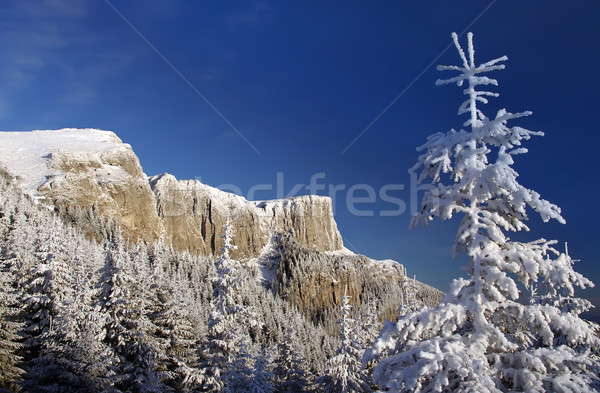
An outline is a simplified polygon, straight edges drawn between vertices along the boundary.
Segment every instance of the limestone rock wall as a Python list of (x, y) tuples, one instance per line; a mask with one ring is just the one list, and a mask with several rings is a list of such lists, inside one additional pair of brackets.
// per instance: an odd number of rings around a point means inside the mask
[[(350, 302), (360, 307), (373, 300), (377, 301), (381, 318), (396, 319), (398, 307), (402, 298), (403, 265), (393, 261), (376, 261), (361, 255), (339, 252), (323, 252), (309, 249), (297, 243), (292, 236), (284, 234), (280, 243), (276, 277), (275, 289), (278, 294), (292, 303), (315, 322), (336, 321), (331, 316), (339, 311), (344, 293), (351, 296)], [(441, 299), (441, 291), (418, 282), (416, 298), (425, 305), (432, 307), (437, 305)], [(336, 329), (333, 323), (332, 331)]]
[(188, 180), (177, 180), (173, 175), (165, 174), (151, 178), (150, 183), (157, 199), (157, 211), (165, 229), (165, 242), (172, 244), (176, 250), (189, 250), (192, 254), (214, 255), (219, 254), (223, 245), (221, 237), (225, 223), (229, 217), (235, 229), (234, 243), (239, 247), (231, 254), (235, 257), (242, 259), (258, 256), (274, 234), (292, 230), (300, 244), (315, 250), (329, 251), (343, 248), (343, 243), (332, 214), (331, 198), (315, 196), (304, 196), (273, 201), (252, 202), (233, 194), (224, 192), (196, 181)]
[[(253, 202), (195, 181), (178, 179), (168, 174), (147, 178), (137, 157), (129, 145), (123, 143), (114, 133), (106, 131), (65, 129), (61, 130), (6, 134), (0, 147), (0, 176), (12, 180), (31, 196), (65, 212), (66, 216), (76, 222), (82, 217), (84, 230), (86, 222), (97, 223), (98, 215), (114, 220), (122, 229), (123, 235), (132, 242), (141, 240), (152, 243), (161, 238), (176, 250), (203, 255), (216, 255), (221, 252), (223, 227), (229, 218), (235, 229), (234, 243), (239, 247), (231, 256), (241, 260), (275, 252), (268, 277), (272, 277), (271, 288), (316, 322), (335, 321), (343, 293), (347, 290), (354, 303), (361, 305), (372, 299), (378, 299), (384, 317), (393, 318), (401, 297), (402, 266), (396, 262), (384, 263), (343, 251), (343, 242), (332, 213), (332, 201), (329, 197), (303, 196), (278, 200)], [(423, 285), (420, 295), (424, 304), (435, 305), (439, 300), (439, 292)], [(90, 235), (101, 236), (102, 229), (88, 224)], [(81, 208), (88, 216), (73, 207)], [(273, 243), (280, 244), (275, 250)], [(333, 332), (335, 324), (331, 322)]]
[(93, 207), (104, 216), (113, 219), (121, 226), (126, 237), (133, 242), (141, 239), (152, 243), (164, 234), (164, 228), (156, 210), (156, 200), (137, 157), (128, 145), (123, 145), (123, 148), (112, 150), (96, 155), (62, 152), (52, 153), (50, 159), (58, 175), (50, 176), (45, 184), (38, 191), (46, 202), (60, 208), (77, 206), (85, 210)]

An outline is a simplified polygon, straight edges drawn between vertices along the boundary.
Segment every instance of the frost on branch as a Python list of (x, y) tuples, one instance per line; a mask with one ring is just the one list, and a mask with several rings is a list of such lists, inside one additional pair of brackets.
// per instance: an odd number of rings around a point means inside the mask
[[(449, 391), (506, 392), (571, 392), (596, 391), (600, 388), (597, 326), (581, 319), (578, 315), (592, 306), (587, 300), (574, 298), (574, 289), (594, 286), (589, 280), (573, 270), (573, 261), (567, 252), (561, 253), (555, 247), (556, 241), (539, 240), (525, 243), (510, 241), (505, 233), (527, 230), (528, 210), (534, 210), (545, 221), (552, 219), (564, 223), (559, 207), (541, 198), (538, 193), (519, 184), (518, 174), (513, 168), (514, 156), (528, 152), (521, 143), (542, 134), (516, 126), (509, 126), (507, 122), (532, 114), (528, 112), (511, 113), (502, 108), (493, 119), (485, 116), (479, 105), (487, 103), (488, 97), (498, 97), (497, 93), (477, 89), (483, 86), (496, 86), (498, 82), (485, 74), (504, 68), (505, 56), (476, 66), (472, 36), (469, 32), (467, 54), (463, 51), (456, 34), (451, 35), (462, 61), (462, 66), (439, 66), (439, 71), (458, 71), (457, 76), (437, 81), (438, 85), (457, 83), (467, 97), (457, 112), (469, 116), (462, 130), (432, 135), (418, 150), (422, 153), (411, 172), (419, 173), (419, 182), (430, 181), (433, 187), (424, 195), (421, 211), (412, 218), (411, 227), (439, 218), (444, 221), (458, 215), (462, 217), (455, 240), (454, 253), (468, 255), (468, 279), (455, 279), (438, 307), (410, 313), (396, 323), (388, 322), (367, 357), (380, 361), (374, 372), (375, 381), (383, 388), (392, 391), (436, 392)], [(534, 301), (521, 293), (529, 288), (536, 288)]]

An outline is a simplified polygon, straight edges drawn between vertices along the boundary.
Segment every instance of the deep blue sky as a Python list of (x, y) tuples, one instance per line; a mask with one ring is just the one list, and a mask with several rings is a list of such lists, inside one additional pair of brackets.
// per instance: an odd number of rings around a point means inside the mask
[[(112, 5), (261, 153), (257, 154), (105, 1), (73, 0), (15, 1), (0, 4), (0, 130), (19, 130), (88, 127), (112, 130), (133, 147), (148, 175), (169, 172), (180, 178), (198, 178), (210, 185), (234, 184), (245, 196), (255, 184), (272, 185), (272, 191), (257, 191), (255, 199), (276, 198), (278, 173), (284, 178), (283, 190), (287, 195), (295, 184), (308, 184), (315, 173), (326, 173), (318, 182), (328, 187), (318, 193), (328, 195), (330, 186), (346, 185), (336, 198), (336, 220), (349, 248), (375, 258), (395, 258), (420, 279), (445, 290), (451, 279), (461, 274), (462, 260), (454, 261), (449, 253), (458, 222), (438, 223), (408, 232), (409, 212), (393, 217), (380, 217), (379, 212), (398, 208), (376, 196), (377, 203), (354, 206), (361, 211), (373, 210), (373, 217), (352, 215), (345, 202), (350, 186), (364, 183), (378, 192), (386, 184), (404, 184), (404, 190), (388, 193), (410, 205), (408, 168), (417, 160), (416, 149), (430, 134), (460, 127), (465, 119), (455, 116), (463, 97), (457, 86), (435, 87), (435, 79), (446, 76), (431, 67), (343, 154), (339, 154), (449, 45), (451, 31), (462, 32), (492, 2), (486, 1), (359, 2), (299, 1), (155, 1), (111, 0)], [(496, 2), (472, 24), (478, 62), (508, 54), (507, 70), (496, 72), (501, 96), (483, 109), (490, 117), (502, 106), (511, 111), (533, 110), (534, 115), (518, 124), (547, 133), (526, 143), (531, 153), (518, 158), (515, 167), (522, 183), (562, 207), (568, 225), (532, 223), (532, 232), (523, 238), (547, 237), (569, 242), (570, 253), (583, 261), (576, 268), (600, 285), (600, 270), (596, 248), (600, 241), (597, 224), (600, 220), (596, 200), (600, 194), (596, 162), (599, 143), (598, 114), (600, 83), (597, 77), (600, 3), (592, 1), (530, 1), (504, 0)], [(460, 58), (452, 47), (435, 64), (458, 64)], [(586, 296), (600, 298), (600, 288), (587, 291)]]

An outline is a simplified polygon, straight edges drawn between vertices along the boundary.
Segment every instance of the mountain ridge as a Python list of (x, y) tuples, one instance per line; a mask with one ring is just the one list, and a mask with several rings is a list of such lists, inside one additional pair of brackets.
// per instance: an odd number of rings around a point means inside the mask
[(114, 132), (92, 129), (68, 129), (13, 132), (0, 132), (0, 165), (17, 178), (24, 191), (47, 204), (62, 208), (77, 206), (85, 210), (95, 208), (105, 217), (114, 219), (122, 228), (126, 239), (133, 242), (140, 240), (151, 243), (161, 238), (177, 250), (204, 255), (217, 255), (221, 249), (222, 227), (229, 216), (233, 221), (239, 236), (236, 257), (247, 259), (257, 256), (272, 235), (272, 231), (283, 232), (293, 229), (300, 244), (321, 251), (331, 251), (343, 249), (343, 242), (333, 217), (330, 198), (319, 196), (304, 196), (274, 201), (247, 202), (243, 197), (222, 191), (194, 180), (177, 180), (173, 175), (165, 174), (149, 177), (144, 173), (138, 158), (129, 144), (124, 143)]

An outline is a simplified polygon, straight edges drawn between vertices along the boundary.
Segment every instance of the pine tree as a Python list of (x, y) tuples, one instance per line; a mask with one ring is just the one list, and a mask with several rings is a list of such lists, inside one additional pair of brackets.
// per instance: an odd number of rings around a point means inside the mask
[(18, 334), (23, 328), (22, 324), (18, 318), (20, 309), (18, 294), (16, 288), (16, 274), (14, 270), (13, 262), (7, 258), (6, 260), (0, 260), (0, 390), (5, 389), (16, 391), (21, 381), (21, 377), (24, 372), (19, 366), (22, 360), (18, 354), (21, 348), (19, 341), (20, 338)]
[(309, 387), (310, 383), (308, 379), (308, 372), (306, 362), (301, 353), (296, 342), (297, 332), (289, 328), (282, 339), (277, 344), (277, 349), (278, 355), (275, 361), (274, 373), (276, 386), (278, 392), (285, 393), (303, 392)]
[(224, 392), (230, 393), (247, 392), (249, 391), (249, 387), (253, 374), (253, 357), (249, 350), (246, 340), (242, 340), (236, 344), (236, 350), (231, 356), (231, 360), (223, 370), (222, 377), (222, 381), (225, 383)]
[[(107, 321), (104, 328), (104, 342), (113, 349), (119, 360), (118, 365), (119, 369), (115, 378), (115, 386), (120, 389), (136, 392), (153, 392), (168, 391), (156, 369), (156, 352), (148, 343), (148, 338), (144, 331), (144, 327), (147, 322), (144, 312), (143, 301), (139, 298), (140, 291), (130, 273), (132, 268), (130, 258), (124, 248), (123, 239), (118, 229), (106, 247), (106, 259), (99, 285), (99, 291), (96, 302), (101, 311), (107, 315)], [(146, 279), (141, 277), (142, 282)]]
[(12, 391), (18, 390), (24, 370), (19, 367), (22, 359), (18, 354), (21, 348), (18, 333), (23, 327), (19, 319), (20, 306), (19, 301), (17, 261), (9, 241), (9, 234), (15, 227), (15, 218), (16, 210), (14, 206), (15, 202), (12, 198), (13, 196), (9, 189), (10, 185), (6, 180), (0, 178), (0, 392), (4, 389)]
[(274, 384), (274, 374), (271, 369), (272, 368), (270, 352), (268, 348), (264, 348), (258, 355), (254, 357), (254, 362), (252, 375), (248, 387), (249, 393), (272, 393), (276, 392)]
[(157, 289), (157, 304), (150, 318), (156, 329), (155, 333), (156, 339), (162, 342), (161, 347), (164, 352), (163, 356), (160, 360), (161, 368), (168, 377), (167, 384), (177, 391), (186, 391), (200, 385), (201, 375), (198, 369), (198, 360), (197, 345), (201, 334), (199, 321), (194, 317), (190, 311), (193, 307), (190, 301), (190, 294), (183, 287), (185, 283), (175, 282), (171, 288), (161, 287)]
[[(77, 254), (80, 249), (80, 235), (57, 221), (55, 216), (51, 223), (50, 236), (42, 238), (37, 250), (46, 279), (42, 288), (48, 288), (36, 296), (50, 300), (46, 305), (50, 318), (49, 326), (38, 339), (38, 356), (30, 360), (28, 371), (23, 386), (30, 392), (54, 391), (69, 392), (98, 392), (109, 386), (111, 382), (113, 358), (109, 349), (101, 343), (100, 327), (103, 319), (91, 306), (91, 286), (87, 278), (90, 265), (83, 262)], [(42, 308), (37, 312), (44, 315), (46, 309)], [(83, 247), (91, 247), (88, 243)]]
[(316, 382), (322, 385), (326, 393), (348, 393), (352, 392), (361, 393), (367, 393), (371, 392), (372, 381), (366, 370), (362, 366), (362, 359), (365, 349), (362, 345), (364, 338), (360, 336), (362, 332), (357, 320), (350, 317), (351, 307), (349, 302), (350, 297), (345, 294), (342, 298), (342, 316), (338, 323), (340, 326), (340, 332), (341, 344), (335, 356), (329, 359), (326, 363), (326, 369), (323, 375)]
[(411, 279), (407, 277), (407, 273), (405, 268), (404, 273), (404, 279), (402, 283), (402, 301), (401, 305), (399, 309), (399, 316), (404, 316), (410, 313), (421, 309), (422, 305), (417, 299), (416, 276)]
[[(369, 356), (380, 360), (373, 375), (382, 388), (405, 392), (453, 391), (502, 392), (587, 392), (600, 390), (598, 374), (600, 339), (595, 335), (593, 326), (580, 318), (579, 314), (590, 307), (589, 302), (574, 297), (574, 288), (592, 286), (591, 282), (572, 269), (573, 261), (567, 253), (560, 253), (552, 247), (556, 242), (542, 239), (530, 242), (510, 241), (505, 232), (528, 230), (526, 224), (528, 207), (538, 213), (545, 222), (551, 219), (564, 223), (558, 207), (541, 198), (538, 193), (519, 184), (513, 165), (515, 156), (526, 152), (521, 142), (543, 134), (516, 126), (508, 127), (506, 122), (532, 114), (527, 112), (513, 114), (503, 109), (492, 119), (485, 116), (477, 105), (498, 94), (479, 90), (478, 86), (497, 85), (497, 81), (484, 75), (488, 72), (503, 69), (506, 56), (475, 66), (472, 34), (468, 34), (468, 54), (461, 49), (457, 35), (453, 34), (454, 43), (463, 62), (463, 66), (438, 66), (439, 70), (459, 71), (459, 76), (437, 82), (438, 85), (450, 83), (467, 84), (464, 92), (469, 98), (459, 107), (459, 114), (467, 114), (470, 118), (463, 124), (470, 129), (432, 135), (420, 150), (424, 151), (412, 171), (421, 171), (420, 182), (430, 177), (434, 187), (424, 195), (422, 211), (413, 218), (412, 226), (438, 218), (445, 220), (455, 215), (463, 216), (456, 238), (454, 252), (469, 256), (468, 279), (455, 279), (439, 307), (418, 312), (385, 326)], [(521, 289), (533, 285), (539, 285), (540, 300), (531, 304), (521, 296)]]
[(237, 380), (238, 376), (232, 376), (234, 372), (243, 373), (247, 368), (240, 363), (248, 361), (251, 357), (247, 351), (251, 343), (247, 334), (247, 329), (259, 324), (251, 310), (241, 302), (241, 289), (245, 281), (241, 276), (242, 265), (237, 261), (231, 258), (230, 252), (238, 247), (233, 244), (233, 229), (228, 220), (225, 226), (224, 243), (221, 256), (215, 261), (216, 275), (213, 280), (213, 292), (211, 302), (211, 311), (209, 317), (207, 341), (203, 352), (204, 360), (200, 366), (204, 376), (203, 389), (210, 391), (222, 391), (226, 386), (228, 380), (232, 385)]
[[(28, 225), (32, 225), (36, 219), (40, 221), (35, 224), (39, 234), (34, 239), (35, 248), (32, 257), (23, 266), (21, 282), (23, 309), (23, 317), (25, 321), (25, 326), (22, 332), (26, 351), (25, 361), (28, 362), (41, 356), (45, 356), (43, 350), (46, 346), (46, 342), (54, 336), (53, 331), (57, 320), (62, 317), (61, 311), (74, 295), (73, 288), (73, 278), (67, 265), (68, 251), (67, 236), (57, 222), (56, 217), (51, 217), (48, 221), (43, 213), (32, 211)], [(26, 379), (32, 379), (29, 383), (36, 384), (41, 370), (36, 369), (26, 375)]]

